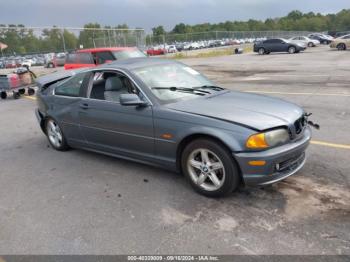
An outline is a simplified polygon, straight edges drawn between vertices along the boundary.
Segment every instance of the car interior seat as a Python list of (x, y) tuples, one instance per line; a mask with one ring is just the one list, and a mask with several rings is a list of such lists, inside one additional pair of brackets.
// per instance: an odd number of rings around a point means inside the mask
[(104, 94), (105, 100), (110, 101), (119, 102), (119, 96), (122, 94), (128, 93), (126, 88), (124, 87), (123, 83), (119, 77), (115, 76), (112, 76), (107, 78), (105, 86), (105, 90)]

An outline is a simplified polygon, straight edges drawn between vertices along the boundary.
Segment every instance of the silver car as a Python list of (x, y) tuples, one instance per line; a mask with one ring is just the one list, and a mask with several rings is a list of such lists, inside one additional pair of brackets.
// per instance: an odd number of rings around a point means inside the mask
[(311, 133), (305, 111), (297, 105), (275, 98), (232, 91), (217, 86), (200, 73), (182, 63), (161, 59), (138, 58), (116, 62), (85, 70), (75, 72), (71, 71), (38, 79), (38, 107), (36, 114), (40, 126), (54, 149), (62, 151), (72, 148), (80, 148), (96, 152), (153, 165), (161, 166), (170, 170), (182, 172), (196, 191), (210, 197), (217, 197), (227, 195), (242, 185), (265, 185), (279, 181), (297, 172), (305, 163), (305, 151), (311, 138)]
[(320, 45), (320, 41), (316, 40), (317, 39), (312, 39), (308, 37), (304, 36), (297, 36), (289, 39), (290, 42), (297, 43), (301, 44), (308, 47), (315, 47), (319, 45)]

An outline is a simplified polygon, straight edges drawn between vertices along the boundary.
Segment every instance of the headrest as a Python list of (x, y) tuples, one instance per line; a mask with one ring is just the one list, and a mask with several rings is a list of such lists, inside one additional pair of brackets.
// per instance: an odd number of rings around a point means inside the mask
[(114, 76), (112, 77), (107, 78), (105, 86), (105, 91), (118, 91), (123, 88), (123, 84), (119, 77)]

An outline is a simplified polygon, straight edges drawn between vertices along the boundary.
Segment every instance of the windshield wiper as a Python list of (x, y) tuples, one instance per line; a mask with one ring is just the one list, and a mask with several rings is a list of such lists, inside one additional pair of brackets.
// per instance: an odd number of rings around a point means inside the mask
[(216, 91), (221, 91), (226, 89), (223, 88), (218, 86), (210, 85), (202, 85), (204, 86), (192, 87), (197, 90), (200, 89), (212, 89)]
[(200, 95), (210, 94), (210, 92), (193, 88), (179, 87), (175, 87), (176, 86), (172, 87), (153, 87), (150, 89), (159, 90), (165, 90), (176, 91), (181, 92), (192, 93)]

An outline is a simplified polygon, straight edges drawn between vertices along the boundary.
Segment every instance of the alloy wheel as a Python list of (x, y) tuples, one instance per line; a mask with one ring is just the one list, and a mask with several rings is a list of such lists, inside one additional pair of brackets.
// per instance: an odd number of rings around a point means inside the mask
[(187, 168), (191, 178), (194, 183), (203, 189), (207, 191), (213, 191), (217, 190), (224, 184), (225, 180), (225, 169), (222, 161), (216, 154), (209, 150), (204, 148), (200, 148), (193, 151), (189, 156), (187, 162)]
[(47, 131), (48, 137), (51, 143), (54, 147), (59, 148), (61, 147), (63, 142), (63, 138), (62, 133), (59, 127), (53, 120), (49, 120), (47, 124)]

